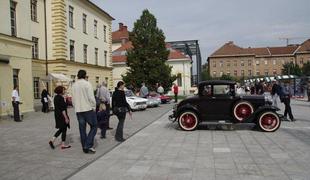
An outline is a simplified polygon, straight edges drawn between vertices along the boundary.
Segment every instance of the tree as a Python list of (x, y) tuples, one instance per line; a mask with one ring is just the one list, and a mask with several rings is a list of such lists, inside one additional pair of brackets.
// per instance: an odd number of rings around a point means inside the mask
[(232, 76), (224, 74), (220, 77), (220, 80), (235, 80)]
[(202, 81), (209, 80), (213, 79), (212, 78), (210, 75), (209, 70), (207, 62), (206, 64), (204, 64), (202, 68), (201, 77)]
[(295, 75), (300, 76), (302, 73), (302, 71), (298, 64), (294, 64), (293, 62), (291, 62), (283, 64), (282, 73), (282, 74), (287, 75)]
[(165, 63), (168, 59), (169, 51), (166, 49), (165, 38), (163, 31), (157, 27), (157, 21), (154, 15), (151, 14), (148, 10), (144, 10), (140, 18), (134, 24), (133, 31), (129, 34), (129, 39), (132, 43), (133, 48), (127, 52), (127, 65), (129, 69), (125, 76), (122, 77), (126, 84), (130, 84), (135, 87), (140, 87), (141, 83), (143, 82), (152, 89), (156, 83), (161, 83), (165, 90), (169, 89), (172, 85), (173, 81), (175, 81), (176, 77), (171, 75), (171, 67)]
[(302, 70), (302, 74), (306, 76), (310, 76), (310, 62), (309, 61), (303, 65)]

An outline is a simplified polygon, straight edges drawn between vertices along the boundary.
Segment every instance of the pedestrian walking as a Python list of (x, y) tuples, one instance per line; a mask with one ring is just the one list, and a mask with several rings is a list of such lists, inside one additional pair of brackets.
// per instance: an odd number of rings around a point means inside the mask
[(99, 106), (99, 108), (97, 114), (98, 127), (99, 127), (101, 131), (101, 135), (100, 138), (102, 139), (106, 138), (106, 131), (108, 127), (108, 121), (109, 111), (107, 109), (105, 104), (103, 103), (102, 102)]
[(19, 122), (21, 122), (20, 116), (19, 105), (20, 103), (19, 88), (17, 85), (15, 85), (13, 90), (12, 93), (12, 103), (13, 109), (14, 121)]
[(173, 84), (173, 90), (175, 99), (175, 103), (179, 102), (178, 101), (178, 94), (179, 90), (178, 86), (174, 83)]
[(280, 97), (281, 98), (281, 102), (283, 102), (285, 106), (284, 116), (287, 120), (287, 116), (288, 114), (291, 121), (295, 121), (297, 120), (293, 118), (295, 117), (293, 116), (290, 104), (290, 94), (289, 87), (287, 84), (283, 87), (282, 88), (282, 93)]
[[(95, 109), (96, 111), (96, 102), (93, 89), (91, 84), (86, 80), (86, 71), (84, 70), (79, 70), (78, 75), (77, 73), (78, 80), (73, 84), (72, 89), (72, 100), (73, 104), (77, 117), (78, 122), (82, 148), (84, 153), (92, 153), (92, 154), (96, 152), (93, 146), (94, 146), (94, 138), (96, 134), (97, 130), (97, 119)], [(86, 131), (86, 124), (90, 125), (90, 130), (87, 136)]]
[(279, 96), (280, 93), (281, 95), (281, 87), (279, 85), (277, 80), (273, 80), (273, 83), (271, 91), (272, 101), (273, 104), (272, 105), (276, 107), (278, 107), (277, 100)]
[(49, 104), (48, 106), (49, 95), (48, 91), (45, 89), (43, 89), (41, 93), (41, 98), (42, 108), (42, 112), (44, 113), (48, 113), (49, 111)]
[(60, 147), (62, 148), (60, 149), (66, 149), (71, 147), (70, 145), (66, 145), (66, 138), (67, 128), (70, 128), (70, 121), (69, 117), (67, 113), (67, 105), (63, 96), (64, 94), (65, 89), (63, 86), (59, 86), (55, 88), (54, 93), (56, 94), (54, 98), (54, 107), (55, 105), (54, 113), (56, 126), (54, 127), (58, 129), (58, 130), (49, 142), (50, 147), (53, 149), (55, 149), (54, 143), (57, 137), (61, 134), (61, 138), (62, 142)]
[(126, 116), (126, 112), (128, 111), (130, 116), (132, 115), (130, 107), (126, 100), (125, 94), (124, 90), (125, 84), (123, 81), (119, 81), (112, 96), (112, 106), (113, 114), (115, 114), (119, 120), (115, 136), (115, 140), (121, 142), (125, 141), (124, 137), (123, 136), (123, 131), (124, 123)]
[(96, 95), (97, 101), (99, 101), (99, 105), (103, 103), (106, 107), (106, 111), (108, 112), (107, 115), (107, 127), (108, 125), (107, 129), (114, 129), (112, 128), (111, 128), (109, 123), (110, 115), (110, 104), (111, 102), (110, 97), (110, 93), (108, 89), (107, 88), (107, 83), (103, 81), (101, 86), (98, 89)]
[(140, 97), (145, 98), (147, 98), (148, 94), (149, 96), (149, 91), (144, 82), (143, 81), (142, 86), (140, 90)]

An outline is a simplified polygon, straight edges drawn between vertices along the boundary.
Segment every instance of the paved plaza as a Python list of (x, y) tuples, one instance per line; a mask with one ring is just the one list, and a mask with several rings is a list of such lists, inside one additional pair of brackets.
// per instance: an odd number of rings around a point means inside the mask
[[(234, 130), (209, 130), (205, 127), (201, 127), (197, 130), (192, 132), (185, 132), (180, 130), (176, 123), (172, 124), (167, 119), (173, 105), (164, 105), (159, 108), (154, 108), (141, 112), (134, 112), (134, 120), (127, 119), (125, 127), (125, 133), (128, 138), (125, 142), (119, 144), (113, 140), (113, 130), (108, 132), (108, 137), (105, 141), (96, 137), (97, 152), (95, 155), (83, 154), (79, 142), (78, 127), (72, 110), (70, 110), (72, 125), (68, 139), (73, 147), (68, 150), (50, 149), (47, 143), (48, 139), (54, 132), (54, 122), (52, 113), (48, 114), (36, 113), (27, 116), (23, 123), (17, 123), (5, 120), (1, 121), (0, 128), (1, 147), (0, 152), (0, 179), (71, 179), (75, 180), (94, 179), (105, 179), (109, 180), (126, 179), (138, 180), (143, 179), (165, 180), (198, 179), (205, 180), (220, 179), (242, 179), (246, 180), (257, 179), (302, 180), (310, 179), (310, 102), (292, 100), (293, 112), (297, 120), (296, 122), (282, 122), (282, 126), (277, 132), (267, 133), (251, 130), (251, 126), (236, 126)], [(114, 116), (111, 121), (114, 128), (117, 121)]]

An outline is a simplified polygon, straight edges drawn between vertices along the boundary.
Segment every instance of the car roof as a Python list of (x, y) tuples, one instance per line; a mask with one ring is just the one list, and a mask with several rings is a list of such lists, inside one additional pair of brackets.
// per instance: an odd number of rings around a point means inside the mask
[(236, 83), (235, 81), (227, 80), (206, 80), (208, 81), (203, 81), (199, 83), (199, 86), (208, 85), (235, 85)]

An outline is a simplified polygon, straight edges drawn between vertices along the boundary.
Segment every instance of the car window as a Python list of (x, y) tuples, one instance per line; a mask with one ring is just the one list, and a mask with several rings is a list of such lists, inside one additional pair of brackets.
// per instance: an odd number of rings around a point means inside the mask
[(216, 95), (230, 95), (230, 91), (231, 89), (229, 85), (214, 85), (213, 88), (213, 94)]
[(212, 94), (212, 90), (211, 85), (207, 85), (203, 86), (202, 92), (202, 96), (211, 96)]

